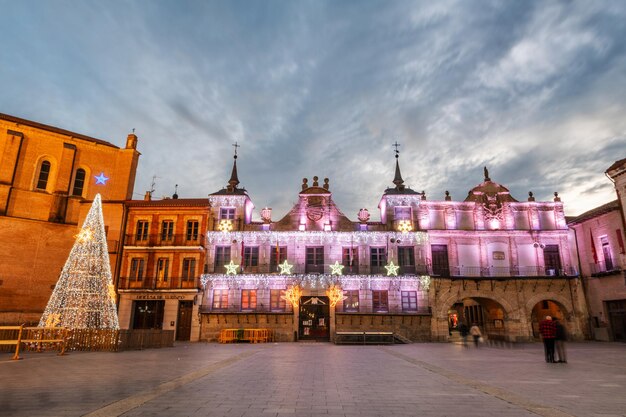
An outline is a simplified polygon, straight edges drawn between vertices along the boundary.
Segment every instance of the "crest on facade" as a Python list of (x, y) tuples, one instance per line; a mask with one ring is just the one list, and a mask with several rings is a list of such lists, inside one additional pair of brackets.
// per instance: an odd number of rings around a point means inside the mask
[(322, 219), (324, 214), (324, 209), (325, 201), (324, 197), (318, 196), (311, 196), (307, 198), (306, 213), (308, 219), (312, 221), (316, 222)]

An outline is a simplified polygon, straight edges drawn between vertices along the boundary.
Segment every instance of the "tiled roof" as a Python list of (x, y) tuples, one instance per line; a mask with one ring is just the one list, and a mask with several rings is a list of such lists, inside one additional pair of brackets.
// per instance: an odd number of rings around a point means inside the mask
[(585, 221), (599, 216), (615, 210), (619, 210), (619, 205), (618, 200), (615, 200), (605, 204), (583, 213), (578, 216), (567, 219), (567, 224), (571, 225), (581, 223)]
[(0, 119), (15, 123), (29, 126), (44, 130), (45, 130), (60, 134), (70, 136), (73, 138), (79, 139), (103, 145), (115, 148), (119, 148), (118, 147), (108, 142), (70, 131), (36, 122), (1, 113), (0, 114)]
[(626, 158), (624, 158), (613, 163), (605, 172), (609, 173), (608, 172), (618, 168), (619, 167), (625, 163), (626, 163)]

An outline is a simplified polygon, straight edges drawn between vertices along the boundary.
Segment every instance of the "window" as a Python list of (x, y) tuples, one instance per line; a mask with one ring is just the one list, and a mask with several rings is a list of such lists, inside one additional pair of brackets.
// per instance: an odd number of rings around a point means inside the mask
[(139, 220), (138, 222), (137, 220), (136, 236), (136, 240), (139, 241), (144, 241), (148, 239), (148, 228), (149, 224), (148, 221), (144, 220)]
[(85, 170), (81, 168), (79, 168), (76, 172), (74, 180), (74, 184), (72, 192), (73, 197), (74, 196), (82, 196), (83, 191), (84, 187), (84, 183), (86, 174)]
[(411, 220), (411, 208), (409, 207), (394, 207), (394, 220)]
[(133, 329), (162, 329), (164, 308), (165, 301), (159, 300), (144, 300), (140, 301), (133, 301)]
[(402, 310), (406, 312), (407, 311), (417, 311), (417, 291), (402, 291), (401, 296)]
[(358, 248), (352, 247), (347, 248), (343, 248), (342, 255), (342, 264), (344, 265), (343, 274), (358, 274)]
[(603, 254), (605, 265), (605, 271), (612, 271), (613, 269), (613, 263), (611, 249), (607, 236), (601, 236), (600, 239), (602, 247)]
[(257, 303), (257, 291), (253, 289), (241, 290), (241, 310), (255, 310)]
[(386, 248), (382, 247), (370, 247), (370, 266), (372, 274), (378, 274), (385, 273), (384, 267), (386, 264)]
[(140, 281), (143, 279), (144, 263), (144, 259), (142, 258), (132, 258), (131, 261), (130, 276), (130, 280), (133, 281)]
[(161, 229), (161, 240), (164, 241), (170, 241), (173, 239), (174, 223), (172, 220), (165, 220), (162, 222)]
[(372, 290), (372, 306), (374, 312), (388, 312), (388, 291), (384, 290)]
[(231, 250), (230, 246), (216, 246), (215, 256), (214, 269), (216, 273), (225, 273), (224, 265), (228, 264), (231, 260), (230, 255)]
[(287, 258), (287, 247), (272, 247), (270, 255), (270, 273), (276, 272), (280, 272), (278, 265), (283, 263)]
[(215, 309), (227, 309), (228, 305), (228, 290), (226, 289), (216, 289), (214, 290), (213, 291), (213, 301), (212, 308)]
[(560, 275), (561, 271), (561, 266), (559, 249), (559, 245), (545, 245), (544, 251), (545, 273), (549, 276)]
[(345, 300), (344, 298), (343, 304), (344, 312), (359, 312), (359, 290), (345, 290), (344, 293)]
[(157, 261), (157, 277), (159, 281), (163, 282), (167, 282), (168, 278), (169, 270), (169, 259), (167, 258), (159, 258)]
[(279, 289), (271, 289), (270, 292), (270, 311), (285, 311), (286, 307), (286, 301), (283, 297), (285, 296), (285, 290)]
[(36, 188), (40, 190), (46, 190), (47, 185), (49, 176), (51, 169), (51, 162), (47, 161), (44, 160), (41, 164)]
[(416, 272), (415, 264), (414, 247), (398, 247), (398, 264), (400, 267), (400, 273), (404, 275), (414, 275)]
[(259, 247), (257, 246), (252, 246), (248, 247), (244, 247), (244, 267), (254, 267), (258, 266), (259, 251)]
[(185, 281), (190, 281), (195, 279), (196, 258), (184, 258), (183, 260), (182, 275), (182, 280)]
[(224, 219), (229, 220), (234, 220), (235, 218), (235, 208), (231, 208), (223, 207), (221, 209), (220, 207), (220, 212), (219, 219), (222, 220)]
[(306, 268), (305, 266), (306, 273), (324, 273), (324, 247), (307, 247), (306, 250)]
[(449, 269), (448, 254), (448, 250), (447, 245), (431, 245), (432, 259), (432, 275), (437, 276), (449, 277), (450, 273)]
[(199, 222), (196, 220), (191, 220), (187, 222), (186, 237), (187, 240), (197, 240), (198, 238)]

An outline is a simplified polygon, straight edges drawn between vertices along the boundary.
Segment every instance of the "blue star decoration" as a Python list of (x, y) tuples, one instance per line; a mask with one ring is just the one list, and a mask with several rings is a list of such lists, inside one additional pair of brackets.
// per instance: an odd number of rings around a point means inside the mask
[(95, 176), (96, 181), (96, 185), (100, 184), (105, 185), (106, 185), (106, 181), (110, 179), (109, 178), (105, 176), (103, 172), (100, 172), (102, 173), (99, 176)]

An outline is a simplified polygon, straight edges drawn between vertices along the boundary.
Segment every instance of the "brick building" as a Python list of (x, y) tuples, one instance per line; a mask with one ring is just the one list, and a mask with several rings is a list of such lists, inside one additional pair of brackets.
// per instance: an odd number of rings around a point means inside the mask
[(2, 266), (0, 270), (0, 323), (34, 323), (38, 322), (70, 251), (76, 234), (89, 209), (92, 200), (97, 192), (102, 195), (112, 271), (115, 271), (121, 248), (118, 243), (123, 232), (124, 201), (132, 197), (139, 154), (136, 149), (137, 137), (133, 134), (128, 136), (125, 148), (120, 148), (106, 141), (0, 113), (0, 259)]

